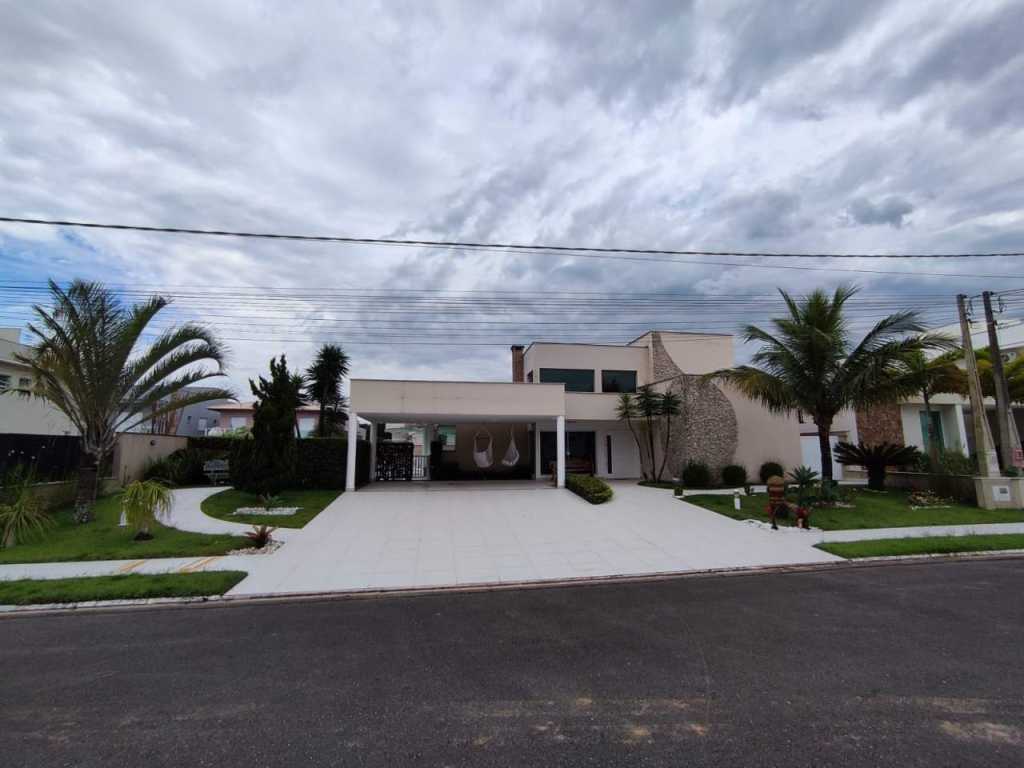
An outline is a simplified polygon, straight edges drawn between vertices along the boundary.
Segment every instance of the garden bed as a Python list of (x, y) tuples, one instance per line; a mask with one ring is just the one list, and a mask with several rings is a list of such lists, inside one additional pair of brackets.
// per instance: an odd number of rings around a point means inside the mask
[(224, 534), (206, 534), (183, 531), (156, 523), (151, 527), (152, 539), (144, 541), (133, 541), (134, 531), (119, 526), (121, 494), (116, 494), (98, 499), (94, 506), (95, 521), (80, 525), (73, 520), (73, 509), (64, 509), (54, 515), (55, 525), (47, 529), (45, 536), (13, 547), (0, 549), (0, 563), (21, 563), (137, 559), (223, 555), (230, 551), (248, 546), (250, 541), (246, 537)]
[[(846, 503), (852, 503), (854, 507), (814, 508), (811, 512), (811, 525), (824, 530), (837, 530), (942, 525), (956, 525), (1017, 522), (1024, 521), (1024, 510), (988, 510), (953, 502), (944, 507), (912, 508), (908, 502), (907, 493), (898, 491), (877, 492), (851, 488)], [(767, 522), (767, 495), (758, 493), (751, 496), (741, 496), (741, 510), (735, 510), (733, 496), (708, 494), (687, 496), (686, 501), (738, 520), (754, 519)], [(778, 519), (778, 525), (791, 525), (792, 519)]]
[[(201, 510), (206, 515), (226, 521), (289, 528), (301, 528), (318, 514), (341, 493), (337, 490), (290, 490), (281, 492), (274, 503), (274, 507), (299, 508), (293, 513), (271, 515), (263, 511), (260, 496), (235, 489), (227, 489), (207, 497), (201, 504)], [(246, 508), (260, 508), (260, 512), (253, 514), (235, 514), (238, 510)]]
[(139, 574), (42, 580), (28, 580), (0, 581), (0, 605), (23, 605), (93, 601), (207, 596), (224, 594), (248, 575), (243, 571), (209, 571), (200, 573), (147, 575)]

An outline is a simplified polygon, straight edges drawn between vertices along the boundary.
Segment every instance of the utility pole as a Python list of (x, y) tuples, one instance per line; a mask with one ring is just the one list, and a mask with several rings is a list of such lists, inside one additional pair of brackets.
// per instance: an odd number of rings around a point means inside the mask
[(978, 457), (979, 475), (984, 478), (1001, 477), (999, 465), (988, 422), (971, 338), (970, 325), (967, 312), (967, 295), (961, 294), (956, 297), (962, 337), (962, 344), (967, 373), (976, 451)]
[(992, 291), (984, 291), (982, 295), (989, 343), (989, 351), (991, 360), (996, 407), (997, 428), (999, 435), (999, 456), (1001, 468), (1004, 472), (1013, 465), (1014, 453), (1020, 446), (1012, 415), (1008, 387), (1003, 368), (1003, 362), (998, 339), (997, 326), (991, 301)]

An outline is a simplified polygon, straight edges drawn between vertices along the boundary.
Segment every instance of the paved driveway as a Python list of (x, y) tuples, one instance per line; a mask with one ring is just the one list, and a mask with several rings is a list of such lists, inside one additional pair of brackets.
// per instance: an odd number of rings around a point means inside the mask
[(536, 484), (430, 489), (379, 486), (366, 491), (342, 495), (231, 592), (247, 594), (459, 585), (660, 573), (736, 567), (825, 562), (840, 559), (814, 548), (810, 535), (765, 531), (675, 499), (669, 491), (643, 488), (626, 482), (615, 484), (615, 499), (601, 506), (590, 505), (570, 492)]

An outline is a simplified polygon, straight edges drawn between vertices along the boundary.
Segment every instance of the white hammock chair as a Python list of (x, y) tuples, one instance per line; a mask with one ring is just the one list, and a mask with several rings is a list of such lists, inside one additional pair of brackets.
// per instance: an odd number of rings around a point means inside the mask
[(519, 461), (520, 455), (514, 440), (513, 428), (510, 428), (510, 441), (504, 457), (501, 463), (505, 466), (511, 467), (516, 465)]
[[(483, 469), (490, 468), (493, 464), (493, 439), (489, 431), (485, 429), (483, 430), (478, 430), (474, 437), (473, 446), (473, 458), (475, 463), (478, 467)], [(482, 450), (477, 449), (478, 443), (482, 437), (486, 437), (486, 447)]]

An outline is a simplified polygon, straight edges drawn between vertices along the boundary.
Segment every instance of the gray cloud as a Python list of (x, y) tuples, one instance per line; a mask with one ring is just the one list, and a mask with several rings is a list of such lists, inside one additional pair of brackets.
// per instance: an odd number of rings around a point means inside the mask
[(898, 229), (905, 225), (907, 216), (914, 211), (915, 207), (909, 201), (897, 196), (890, 196), (874, 202), (866, 198), (859, 198), (852, 200), (846, 209), (846, 214), (853, 223), (867, 226), (886, 225)]

